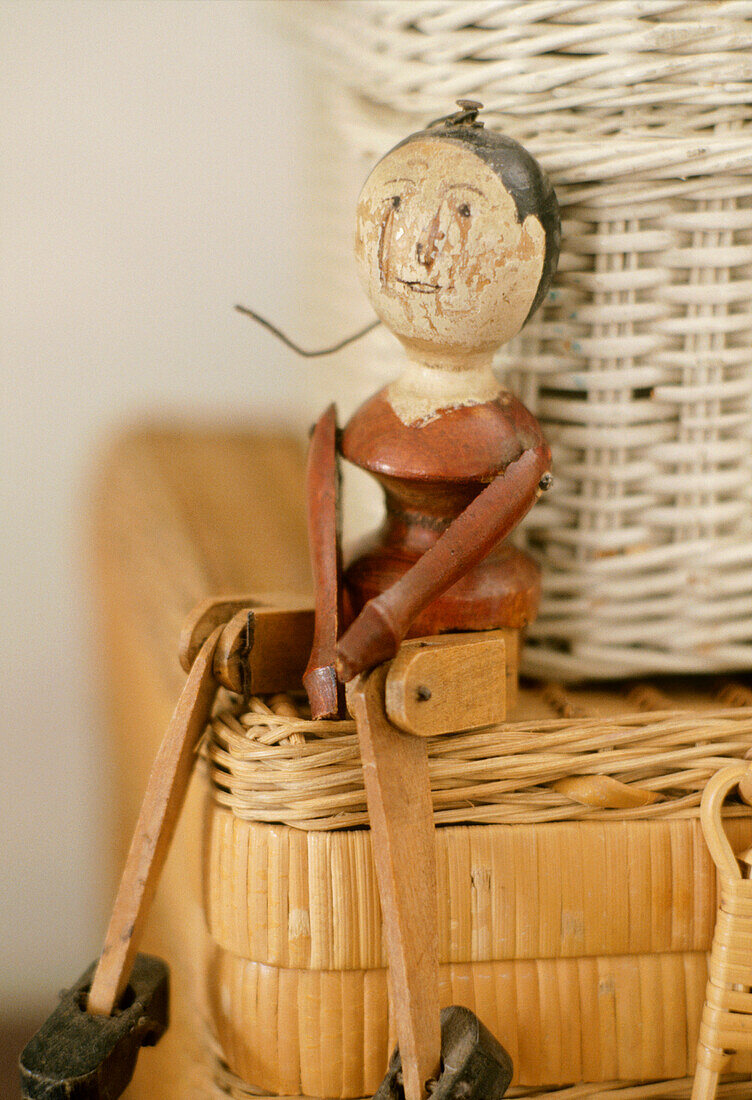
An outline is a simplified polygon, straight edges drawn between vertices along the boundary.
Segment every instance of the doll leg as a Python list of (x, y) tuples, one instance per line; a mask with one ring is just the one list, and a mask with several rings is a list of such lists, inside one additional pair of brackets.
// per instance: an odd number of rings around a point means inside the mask
[(401, 732), (389, 722), (384, 707), (386, 669), (383, 665), (366, 677), (360, 677), (347, 696), (357, 724), (371, 826), (374, 858), (382, 903), (397, 1032), (406, 1100), (424, 1100), (427, 1081), (440, 1076), (441, 1044), (438, 982), (438, 926), (434, 828), (428, 768), (427, 745), (425, 739)]

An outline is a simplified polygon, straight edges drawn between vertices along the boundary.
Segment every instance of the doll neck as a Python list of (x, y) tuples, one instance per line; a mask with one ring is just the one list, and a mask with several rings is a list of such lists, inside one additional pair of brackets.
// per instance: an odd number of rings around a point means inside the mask
[(410, 425), (433, 420), (441, 410), (485, 403), (495, 399), (501, 391), (501, 386), (492, 369), (492, 353), (458, 356), (438, 356), (424, 357), (408, 352), (410, 361), (400, 377), (387, 388), (387, 399), (394, 412), (403, 423)]

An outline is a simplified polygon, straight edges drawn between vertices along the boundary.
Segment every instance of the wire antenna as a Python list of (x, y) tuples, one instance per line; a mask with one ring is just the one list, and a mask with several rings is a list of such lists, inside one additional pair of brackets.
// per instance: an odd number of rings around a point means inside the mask
[(289, 337), (268, 320), (253, 310), (238, 304), (234, 307), (236, 311), (248, 316), (270, 332), (288, 347), (302, 357), (307, 358), (313, 358), (332, 354), (365, 336), (382, 323), (377, 319), (370, 323), (362, 329), (331, 346), (325, 348), (313, 350), (303, 349)]

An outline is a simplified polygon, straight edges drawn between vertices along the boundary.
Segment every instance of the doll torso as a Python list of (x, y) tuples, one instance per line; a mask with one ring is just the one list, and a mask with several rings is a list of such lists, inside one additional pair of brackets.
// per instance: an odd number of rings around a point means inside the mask
[[(390, 405), (387, 387), (362, 405), (347, 424), (342, 434), (341, 452), (349, 461), (373, 474), (381, 484), (386, 497), (386, 517), (380, 528), (360, 544), (344, 578), (353, 615), (370, 599), (392, 585), (432, 544), (486, 486), (527, 450), (543, 442), (538, 422), (513, 395), (502, 391), (491, 401), (441, 410), (425, 421), (405, 424)], [(526, 554), (501, 541), (489, 556), (424, 610), (410, 630), (411, 636), (494, 627), (522, 628), (535, 618), (540, 590), (539, 568)]]

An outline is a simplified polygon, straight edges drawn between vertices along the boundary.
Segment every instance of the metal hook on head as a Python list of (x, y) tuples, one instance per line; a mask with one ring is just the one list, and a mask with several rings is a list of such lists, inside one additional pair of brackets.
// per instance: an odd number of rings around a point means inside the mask
[(457, 126), (469, 126), (475, 128), (483, 128), (484, 122), (477, 119), (478, 112), (484, 108), (481, 102), (469, 99), (460, 99), (456, 101), (460, 110), (450, 115), (435, 120), (429, 123), (427, 129), (441, 125), (448, 127)]

